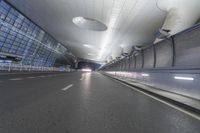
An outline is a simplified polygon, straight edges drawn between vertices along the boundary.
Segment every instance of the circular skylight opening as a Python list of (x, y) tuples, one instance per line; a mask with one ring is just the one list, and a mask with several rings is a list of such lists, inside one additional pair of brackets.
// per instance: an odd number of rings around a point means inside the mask
[(90, 30), (99, 31), (103, 31), (107, 30), (107, 26), (101, 22), (95, 19), (83, 17), (74, 17), (76, 18), (72, 18), (74, 19), (72, 20), (74, 24), (78, 26), (80, 28)]

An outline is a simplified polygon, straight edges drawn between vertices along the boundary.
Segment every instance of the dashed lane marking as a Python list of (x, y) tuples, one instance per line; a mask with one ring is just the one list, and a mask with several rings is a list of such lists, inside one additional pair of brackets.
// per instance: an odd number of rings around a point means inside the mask
[(12, 78), (14, 79), (10, 79), (8, 80), (15, 81), (23, 80), (23, 78)]
[(64, 91), (68, 90), (69, 88), (73, 87), (73, 84), (71, 84), (62, 89)]
[(47, 77), (45, 76), (39, 76), (37, 77), (43, 78)]
[(33, 79), (37, 77), (35, 77), (26, 77), (29, 79)]

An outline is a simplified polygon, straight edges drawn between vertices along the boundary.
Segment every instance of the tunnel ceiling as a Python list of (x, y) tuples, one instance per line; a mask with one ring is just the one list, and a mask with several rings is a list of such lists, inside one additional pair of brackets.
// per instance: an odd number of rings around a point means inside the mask
[[(40, 26), (69, 48), (76, 56), (81, 58), (98, 61), (102, 62), (109, 58), (114, 58), (118, 56), (122, 51), (127, 52), (135, 45), (145, 45), (150, 43), (155, 40), (154, 34), (162, 25), (166, 15), (166, 13), (158, 8), (157, 7), (156, 0), (6, 0), (30, 18), (37, 24)], [(100, 23), (105, 26), (106, 26), (104, 30), (91, 30), (96, 29), (99, 27), (87, 27), (88, 25), (95, 26), (95, 25), (92, 21)], [(86, 28), (82, 28), (78, 26), (73, 23), (73, 19), (79, 16), (79, 23), (84, 23), (86, 26)], [(82, 18), (86, 18), (86, 20), (91, 20), (87, 24)]]

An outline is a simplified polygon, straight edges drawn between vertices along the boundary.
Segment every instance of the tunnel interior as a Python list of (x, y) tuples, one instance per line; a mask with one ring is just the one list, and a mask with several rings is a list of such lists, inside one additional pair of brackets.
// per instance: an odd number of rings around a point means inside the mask
[(200, 133), (200, 127), (200, 50), (200, 0), (93, 0), (43, 0), (39, 1), (31, 0), (0, 0), (0, 133)]

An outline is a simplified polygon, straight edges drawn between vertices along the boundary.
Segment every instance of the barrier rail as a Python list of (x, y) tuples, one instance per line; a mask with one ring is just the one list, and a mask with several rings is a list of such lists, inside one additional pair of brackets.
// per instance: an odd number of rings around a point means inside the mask
[(156, 44), (153, 44), (145, 48), (140, 51), (135, 55), (132, 55), (119, 60), (114, 62), (115, 63), (109, 63), (102, 67), (100, 70), (109, 71), (133, 71), (139, 69), (161, 69), (165, 68), (169, 69), (173, 68), (180, 69), (189, 69), (200, 68), (200, 53), (199, 55), (200, 49), (200, 24), (194, 26), (168, 38)]
[(61, 68), (54, 67), (50, 67), (34, 66), (20, 64), (4, 63), (0, 63), (0, 71), (9, 71), (7, 72), (16, 71), (28, 71), (32, 72), (34, 71), (49, 72), (56, 72), (63, 71), (68, 72), (72, 70), (68, 68), (61, 69)]
[(200, 23), (188, 29), (170, 37), (156, 44), (153, 44), (143, 49), (138, 53), (111, 63), (109, 63), (102, 67), (100, 70), (105, 72), (110, 75), (126, 79), (128, 81), (132, 81), (141, 83), (173, 93), (179, 94), (185, 96), (195, 99), (200, 100), (200, 88), (199, 90), (200, 82), (199, 83), (200, 78)]
[(105, 72), (105, 73), (114, 77), (117, 77), (122, 78), (127, 81), (130, 82), (135, 82), (144, 84), (152, 87), (159, 90), (162, 90), (176, 94), (177, 94), (188, 97), (193, 99), (200, 100), (200, 90), (199, 88), (200, 84), (199, 80), (200, 78), (200, 74), (199, 76), (200, 71), (198, 70), (167, 70), (151, 71), (145, 70), (147, 71), (139, 71), (135, 72), (127, 71), (109, 71)]

